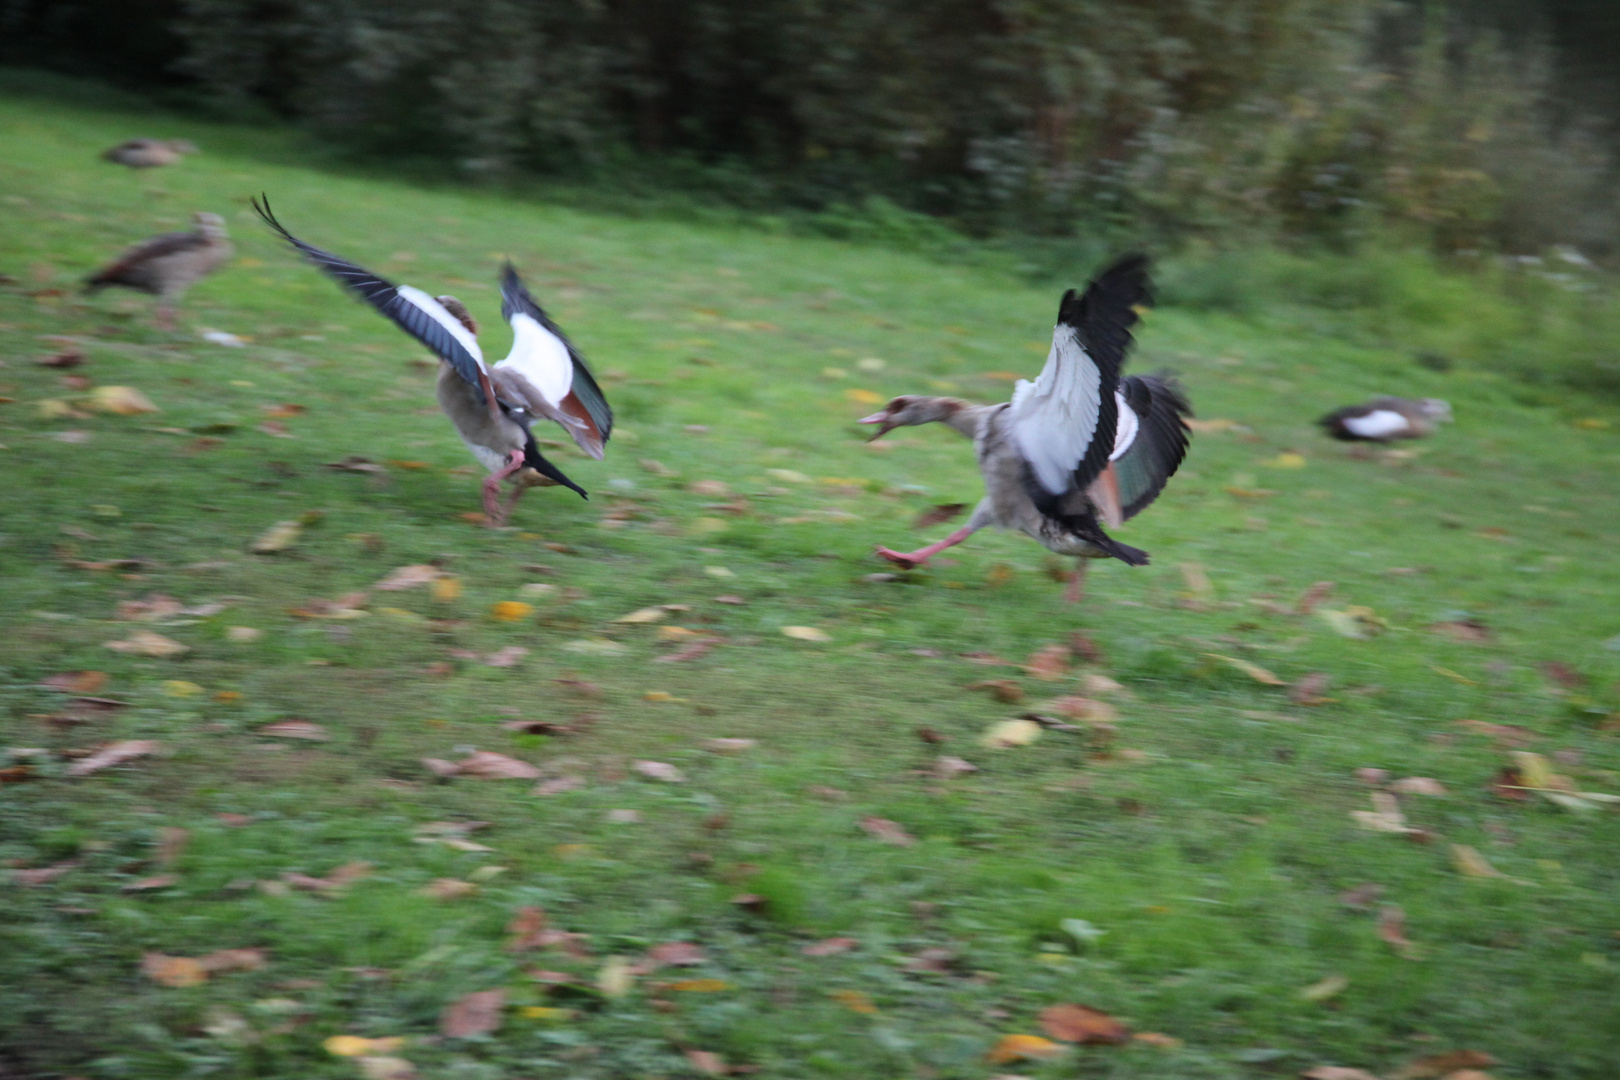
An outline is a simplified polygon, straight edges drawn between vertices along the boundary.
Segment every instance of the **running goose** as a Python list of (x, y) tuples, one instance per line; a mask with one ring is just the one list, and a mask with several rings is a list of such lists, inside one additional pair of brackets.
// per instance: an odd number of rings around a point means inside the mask
[(1011, 403), (978, 406), (953, 398), (904, 396), (893, 399), (883, 411), (858, 421), (879, 426), (874, 439), (899, 426), (943, 422), (973, 440), (987, 493), (965, 525), (941, 541), (905, 554), (879, 546), (877, 554), (908, 570), (989, 525), (1022, 531), (1056, 553), (1078, 557), (1065, 598), (1080, 600), (1088, 558), (1116, 558), (1134, 566), (1148, 563), (1148, 553), (1115, 541), (1103, 531), (1135, 516), (1155, 500), (1186, 454), (1191, 409), (1178, 384), (1167, 376), (1119, 376), (1140, 308), (1150, 303), (1147, 257), (1136, 255), (1123, 258), (1101, 273), (1078, 298), (1072, 289), (1063, 296), (1047, 362), (1036, 382), (1018, 381)]
[[(473, 454), (491, 472), (483, 483), (483, 502), (490, 525), (503, 525), (526, 486), (565, 486), (587, 498), (587, 493), (540, 453), (530, 427), (536, 419), (550, 419), (561, 426), (586, 454), (600, 461), (612, 429), (612, 412), (579, 352), (527, 291), (510, 261), (502, 268), (502, 313), (513, 328), (514, 342), (508, 357), (492, 366), (486, 364), (476, 338), (478, 326), (460, 300), (450, 296), (433, 297), (408, 285), (395, 285), (358, 266), (295, 238), (274, 217), (266, 200), (253, 205), (270, 227), (315, 265), (372, 306), (441, 358), (436, 390), (439, 403)], [(512, 477), (514, 488), (504, 507), (499, 501), (500, 483)]]
[(1363, 404), (1341, 408), (1321, 418), (1318, 422), (1331, 437), (1345, 441), (1389, 442), (1399, 439), (1420, 438), (1432, 435), (1440, 423), (1452, 421), (1452, 407), (1444, 400), (1431, 398), (1409, 399), (1394, 397), (1380, 397)]
[(110, 286), (124, 287), (158, 296), (156, 323), (161, 329), (173, 329), (177, 303), (190, 287), (228, 261), (233, 252), (222, 216), (213, 213), (199, 212), (194, 214), (195, 230), (162, 234), (132, 246), (111, 263), (86, 280), (84, 289), (91, 294)]

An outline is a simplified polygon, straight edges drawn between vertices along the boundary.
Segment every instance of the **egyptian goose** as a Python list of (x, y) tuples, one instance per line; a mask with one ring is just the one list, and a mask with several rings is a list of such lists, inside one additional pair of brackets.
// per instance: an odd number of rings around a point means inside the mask
[(197, 147), (188, 140), (160, 140), (148, 138), (136, 138), (104, 151), (101, 156), (105, 160), (138, 170), (142, 169), (167, 166), (177, 163), (183, 155), (197, 153)]
[[(433, 297), (408, 285), (395, 285), (362, 268), (294, 237), (274, 217), (267, 201), (252, 203), (265, 222), (313, 263), (441, 358), (436, 390), (439, 403), (472, 453), (491, 472), (483, 484), (483, 502), (490, 525), (504, 524), (525, 487), (563, 485), (587, 498), (587, 493), (540, 453), (530, 428), (535, 419), (549, 419), (563, 427), (586, 454), (600, 461), (612, 430), (612, 412), (583, 358), (528, 292), (510, 261), (505, 265), (501, 279), (502, 313), (511, 325), (515, 339), (509, 356), (492, 366), (486, 364), (476, 338), (478, 326), (459, 299), (449, 296)], [(500, 484), (510, 477), (515, 486), (504, 507), (499, 500)]]
[(125, 287), (157, 296), (156, 322), (161, 329), (173, 329), (177, 303), (190, 287), (228, 261), (233, 252), (222, 216), (199, 211), (193, 216), (197, 228), (191, 231), (162, 234), (132, 246), (111, 263), (86, 280), (86, 291), (92, 293), (109, 286)]
[(1394, 397), (1380, 397), (1366, 403), (1338, 409), (1317, 421), (1331, 437), (1345, 441), (1389, 442), (1399, 439), (1422, 438), (1433, 434), (1439, 424), (1452, 420), (1451, 406), (1444, 400), (1431, 398), (1409, 399)]
[(940, 421), (972, 439), (987, 493), (965, 525), (943, 540), (906, 554), (879, 547), (878, 554), (907, 570), (989, 525), (1022, 531), (1056, 553), (1079, 558), (1065, 595), (1071, 602), (1080, 598), (1088, 558), (1116, 558), (1134, 566), (1148, 563), (1148, 553), (1115, 541), (1103, 531), (1135, 516), (1155, 500), (1186, 454), (1189, 435), (1183, 419), (1192, 412), (1178, 385), (1167, 376), (1119, 376), (1139, 309), (1150, 303), (1147, 257), (1138, 255), (1121, 259), (1098, 276), (1079, 297), (1070, 289), (1063, 297), (1047, 363), (1035, 383), (1019, 379), (1010, 403), (976, 406), (954, 398), (904, 396), (893, 399), (884, 410), (858, 422), (880, 426), (874, 439), (896, 427)]

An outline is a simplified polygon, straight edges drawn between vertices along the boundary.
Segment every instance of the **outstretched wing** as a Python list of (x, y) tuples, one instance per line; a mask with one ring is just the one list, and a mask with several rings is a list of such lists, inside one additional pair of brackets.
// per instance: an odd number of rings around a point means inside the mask
[(1186, 455), (1190, 435), (1184, 419), (1192, 415), (1191, 407), (1179, 385), (1167, 375), (1126, 377), (1121, 381), (1118, 397), (1121, 419), (1116, 442), (1107, 467), (1088, 488), (1088, 493), (1106, 523), (1113, 527), (1135, 516), (1155, 500)]
[(432, 296), (410, 286), (398, 286), (346, 260), (298, 239), (285, 229), (274, 216), (266, 198), (253, 200), (254, 209), (283, 238), (303, 254), (309, 261), (335, 279), (348, 290), (371, 305), (430, 350), (451, 364), (461, 377), (478, 390), (480, 402), (484, 400), (483, 387), (487, 374), (480, 347), (472, 334)]
[(572, 422), (561, 423), (585, 452), (600, 460), (605, 444), (612, 432), (613, 412), (585, 362), (561, 329), (553, 322), (527, 290), (513, 265), (509, 261), (504, 267), (501, 283), (503, 315), (513, 327), (514, 341), (510, 355), (495, 365), (496, 370), (515, 373), (544, 398), (544, 404), (567, 415)]
[(1089, 485), (1106, 466), (1114, 446), (1118, 417), (1116, 394), (1121, 366), (1132, 340), (1130, 329), (1138, 320), (1138, 309), (1150, 303), (1147, 256), (1129, 255), (1110, 266), (1078, 296), (1071, 289), (1062, 300), (1049, 358), (1035, 383), (1019, 380), (1009, 407), (1009, 427), (1014, 443), (1030, 466), (1037, 505), (1046, 510), (1066, 493)]

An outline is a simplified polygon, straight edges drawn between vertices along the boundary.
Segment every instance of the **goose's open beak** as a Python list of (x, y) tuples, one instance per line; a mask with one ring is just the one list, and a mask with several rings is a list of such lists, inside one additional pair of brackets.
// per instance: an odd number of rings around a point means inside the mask
[(891, 422), (888, 412), (881, 412), (858, 420), (858, 424), (874, 424), (881, 425), (877, 431), (867, 441), (874, 441), (893, 429), (896, 425)]

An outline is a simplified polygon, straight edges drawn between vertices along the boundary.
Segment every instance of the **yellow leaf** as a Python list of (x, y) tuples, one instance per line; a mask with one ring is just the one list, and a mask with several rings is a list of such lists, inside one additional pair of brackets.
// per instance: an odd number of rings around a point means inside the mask
[(1267, 669), (1242, 659), (1219, 654), (1207, 653), (1205, 655), (1224, 662), (1248, 675), (1255, 680), (1267, 685), (1284, 686), (1286, 682)]
[(162, 411), (140, 391), (132, 387), (122, 386), (97, 386), (90, 391), (88, 405), (97, 411), (127, 416)]
[(328, 1038), (321, 1045), (333, 1056), (357, 1056), (395, 1051), (403, 1047), (407, 1041), (404, 1037), (395, 1036), (374, 1039), (351, 1035), (341, 1035)]
[(1299, 996), (1304, 1000), (1313, 1002), (1327, 1000), (1343, 992), (1350, 984), (1350, 980), (1342, 975), (1330, 975), (1300, 991)]
[(181, 680), (166, 680), (162, 684), (164, 692), (167, 696), (176, 697), (186, 697), (193, 696), (202, 692), (204, 688), (192, 682)]
[(643, 694), (643, 699), (650, 702), (672, 702), (676, 700), (675, 696), (665, 691), (649, 691)]
[(449, 575), (445, 575), (434, 579), (431, 585), (431, 594), (434, 600), (442, 602), (450, 602), (459, 598), (462, 592), (462, 584), (460, 579)]
[(1302, 455), (1296, 452), (1283, 452), (1276, 457), (1263, 463), (1269, 467), (1293, 469), (1302, 468), (1307, 464), (1307, 459)]
[(1003, 749), (1028, 745), (1040, 737), (1042, 727), (1033, 721), (1025, 719), (1010, 719), (993, 724), (981, 737), (980, 744), (988, 748)]
[(994, 1064), (1005, 1064), (1022, 1060), (1044, 1060), (1057, 1057), (1064, 1052), (1064, 1047), (1060, 1044), (1039, 1036), (1020, 1034), (1006, 1035), (999, 1040), (987, 1055), (987, 1062)]
[(1523, 786), (1530, 788), (1545, 789), (1559, 787), (1555, 779), (1556, 775), (1545, 757), (1539, 753), (1516, 751), (1511, 754), (1523, 778)]
[(564, 1021), (574, 1018), (575, 1012), (570, 1009), (542, 1006), (524, 1006), (519, 1009), (519, 1015), (525, 1018), (530, 1019), (557, 1021)]
[(613, 622), (627, 624), (645, 624), (658, 622), (667, 617), (668, 613), (661, 605), (642, 608), (614, 619)]
[(513, 622), (525, 618), (535, 610), (532, 605), (518, 601), (502, 601), (495, 604), (491, 609), (492, 616), (498, 621)]
[(1499, 878), (1507, 876), (1489, 863), (1475, 848), (1467, 845), (1452, 844), (1451, 851), (1454, 866), (1464, 875), (1472, 877), (1490, 877)]
[(830, 997), (847, 1008), (858, 1013), (869, 1015), (875, 1015), (880, 1011), (867, 995), (858, 991), (845, 989), (829, 992)]
[(615, 998), (622, 997), (628, 994), (632, 987), (634, 978), (628, 961), (623, 956), (613, 956), (608, 958), (598, 973), (596, 980), (597, 987), (606, 997)]
[(281, 552), (291, 547), (300, 537), (303, 527), (298, 520), (288, 520), (276, 523), (256, 538), (248, 547), (251, 552), (264, 554)]
[(166, 637), (147, 630), (138, 630), (124, 640), (104, 643), (108, 648), (128, 654), (160, 658), (167, 658), (181, 655), (190, 651), (189, 647)]
[(869, 390), (852, 388), (845, 391), (844, 396), (850, 401), (861, 404), (876, 404), (881, 403), (885, 400), (881, 395)]
[(814, 627), (802, 626), (785, 626), (781, 628), (782, 635), (798, 640), (822, 643), (832, 641), (831, 636), (824, 631)]
[(731, 984), (723, 980), (714, 978), (698, 978), (678, 981), (670, 984), (669, 990), (688, 992), (721, 992), (731, 989)]

